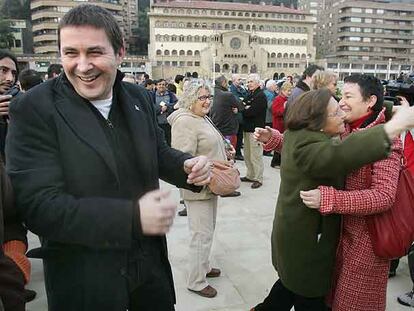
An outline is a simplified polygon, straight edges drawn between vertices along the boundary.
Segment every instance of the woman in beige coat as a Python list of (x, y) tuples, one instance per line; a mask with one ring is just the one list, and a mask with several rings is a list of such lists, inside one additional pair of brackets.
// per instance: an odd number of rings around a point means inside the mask
[[(212, 97), (210, 93), (210, 88), (202, 81), (198, 81), (189, 85), (178, 103), (179, 109), (169, 116), (168, 120), (172, 128), (172, 147), (195, 156), (202, 155), (206, 156), (212, 160), (225, 160), (226, 156), (224, 143), (220, 134), (212, 124), (207, 115), (210, 109)], [(186, 190), (182, 190), (182, 195), (187, 207), (189, 226), (191, 236), (191, 240), (189, 250), (189, 271), (187, 287), (190, 291), (194, 292), (203, 297), (211, 298), (217, 296), (217, 291), (207, 283), (207, 277), (218, 277), (222, 271), (210, 266), (209, 258), (212, 245), (217, 213), (217, 195), (213, 194), (207, 187), (199, 193), (195, 193)]]

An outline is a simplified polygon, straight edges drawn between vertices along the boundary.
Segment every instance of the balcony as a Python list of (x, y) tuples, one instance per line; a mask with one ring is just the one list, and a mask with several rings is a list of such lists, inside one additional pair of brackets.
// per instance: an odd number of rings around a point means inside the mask
[[(70, 7), (74, 7), (79, 4), (81, 3), (72, 1), (65, 0), (32, 0), (30, 4), (30, 6), (32, 10), (43, 6), (51, 6)], [(120, 11), (123, 9), (121, 4), (101, 3), (100, 2), (100, 6), (110, 10)]]
[(57, 41), (55, 45), (46, 45), (42, 46), (34, 47), (35, 54), (40, 54), (51, 53), (58, 54), (59, 49), (58, 51)]
[(45, 35), (41, 35), (35, 36), (33, 37), (33, 41), (34, 43), (46, 41), (56, 41), (56, 43), (58, 38), (57, 34), (43, 34)]
[(45, 29), (56, 29), (56, 31), (58, 27), (58, 23), (53, 23), (47, 22), (49, 23), (42, 23), (36, 24), (32, 26), (32, 31), (34, 32)]

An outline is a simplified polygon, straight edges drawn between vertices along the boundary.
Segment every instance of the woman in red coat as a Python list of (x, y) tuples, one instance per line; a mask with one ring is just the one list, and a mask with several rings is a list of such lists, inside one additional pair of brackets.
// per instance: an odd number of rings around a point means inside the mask
[[(363, 167), (347, 176), (345, 186), (345, 191), (337, 190), (331, 187), (321, 186), (317, 189), (301, 192), (302, 201), (311, 208), (319, 208), (320, 214), (343, 214), (343, 227), (337, 254), (333, 285), (328, 302), (332, 303), (332, 311), (384, 311), (386, 306), (386, 289), (390, 260), (379, 258), (374, 254), (368, 230), (365, 220), (367, 216), (383, 212), (391, 208), (394, 203), (398, 180), (402, 150), (402, 145), (400, 139), (395, 139), (392, 146), (392, 150), (388, 158)], [(385, 119), (383, 104), (382, 87), (378, 79), (364, 75), (353, 75), (346, 78), (343, 90), (343, 97), (340, 102), (341, 109), (346, 113), (347, 131), (345, 135), (384, 123)]]
[[(289, 82), (285, 82), (280, 89), (279, 95), (275, 97), (272, 103), (272, 127), (282, 133), (284, 132), (284, 122), (283, 117), (287, 100), (291, 93), (294, 86)], [(274, 151), (273, 157), (271, 163), (271, 167), (280, 166), (280, 160), (281, 162), (280, 153)]]

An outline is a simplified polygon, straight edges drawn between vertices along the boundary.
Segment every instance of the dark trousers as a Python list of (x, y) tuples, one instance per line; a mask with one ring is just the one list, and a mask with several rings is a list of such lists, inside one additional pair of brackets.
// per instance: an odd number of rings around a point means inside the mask
[(269, 294), (264, 301), (255, 307), (255, 311), (290, 311), (294, 305), (295, 311), (327, 311), (328, 309), (324, 301), (325, 297), (318, 297), (310, 298), (299, 295), (294, 293), (285, 287), (279, 279), (273, 286)]
[(239, 130), (238, 128), (237, 138), (236, 151), (236, 155), (242, 155), (241, 150), (241, 149), (243, 145), (243, 124), (239, 124)]
[[(413, 291), (414, 289), (414, 243), (410, 248), (408, 252), (408, 263), (410, 275), (411, 280), (413, 284)], [(390, 268), (390, 272), (396, 270), (399, 264), (399, 259), (395, 259), (391, 261)]]
[(281, 164), (281, 154), (275, 151), (274, 152), (273, 157), (271, 162), (271, 166), (273, 167), (282, 165)]
[(167, 123), (165, 124), (159, 124), (159, 127), (164, 131), (165, 139), (169, 147), (170, 145), (171, 147), (171, 126)]

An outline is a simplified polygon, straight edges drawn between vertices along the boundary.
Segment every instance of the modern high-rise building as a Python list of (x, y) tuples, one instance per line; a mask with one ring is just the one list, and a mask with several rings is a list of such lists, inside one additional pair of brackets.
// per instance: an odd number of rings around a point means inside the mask
[(81, 4), (88, 2), (95, 5), (98, 5), (110, 11), (119, 23), (125, 39), (128, 48), (130, 39), (133, 32), (133, 28), (137, 27), (138, 23), (137, 19), (138, 7), (137, 0), (50, 0), (31, 0), (31, 14), (33, 35), (34, 49), (35, 54), (50, 54), (55, 55), (58, 53), (57, 34), (58, 24), (62, 16), (72, 8)]
[(407, 72), (413, 70), (414, 58), (414, 0), (369, 0), (322, 0), (324, 4), (318, 15), (318, 21), (316, 43), (318, 56), (324, 59), (323, 64), (329, 68), (337, 71), (341, 77), (357, 72), (372, 74), (382, 79), (393, 79), (402, 71)]

